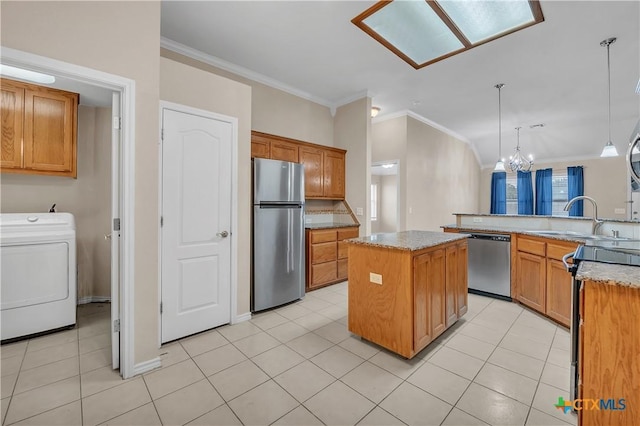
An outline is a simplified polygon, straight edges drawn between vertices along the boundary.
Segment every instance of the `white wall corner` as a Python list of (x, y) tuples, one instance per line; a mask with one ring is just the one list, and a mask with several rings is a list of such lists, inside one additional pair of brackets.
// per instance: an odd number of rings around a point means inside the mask
[(133, 376), (140, 375), (150, 371), (161, 367), (161, 357), (157, 357), (150, 360), (139, 363), (134, 366)]
[(233, 317), (231, 321), (231, 324), (235, 324), (247, 321), (251, 319), (252, 317), (251, 311), (246, 313), (240, 314)]

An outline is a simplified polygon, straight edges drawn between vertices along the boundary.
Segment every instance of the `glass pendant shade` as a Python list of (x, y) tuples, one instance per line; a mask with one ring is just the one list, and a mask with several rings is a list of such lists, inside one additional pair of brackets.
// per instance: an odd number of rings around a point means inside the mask
[(616, 157), (619, 155), (617, 150), (615, 146), (610, 140), (605, 146), (602, 151), (600, 157)]
[(497, 160), (494, 170), (496, 172), (504, 172), (506, 171), (505, 167), (504, 162), (503, 160), (499, 160), (498, 162)]
[(610, 60), (610, 45), (614, 43), (617, 39), (614, 37), (602, 41), (600, 45), (607, 48), (607, 60), (608, 82), (608, 141), (605, 145), (600, 156), (601, 157), (616, 157), (619, 155), (616, 148), (613, 144), (611, 140), (611, 83)]

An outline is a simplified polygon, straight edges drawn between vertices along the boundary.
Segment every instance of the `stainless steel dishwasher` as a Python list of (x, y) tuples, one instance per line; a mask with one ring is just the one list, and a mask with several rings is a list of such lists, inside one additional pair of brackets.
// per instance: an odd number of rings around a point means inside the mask
[(511, 282), (510, 263), (511, 259), (510, 246), (510, 235), (471, 233), (468, 242), (468, 284), (469, 292), (479, 294), (511, 300)]

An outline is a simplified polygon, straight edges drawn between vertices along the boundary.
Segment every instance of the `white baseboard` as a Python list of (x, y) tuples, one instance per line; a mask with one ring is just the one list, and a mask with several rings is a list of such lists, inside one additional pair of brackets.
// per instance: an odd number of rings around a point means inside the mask
[(88, 297), (79, 298), (77, 301), (77, 305), (92, 303), (104, 303), (109, 302), (111, 301), (111, 297), (98, 296), (86, 296)]
[(156, 357), (156, 358), (136, 364), (135, 363), (133, 374), (134, 376), (143, 374), (154, 369), (161, 367), (161, 361), (160, 357)]
[(235, 324), (250, 320), (252, 317), (251, 311), (246, 313), (238, 315), (237, 314), (235, 318), (232, 318), (231, 324)]

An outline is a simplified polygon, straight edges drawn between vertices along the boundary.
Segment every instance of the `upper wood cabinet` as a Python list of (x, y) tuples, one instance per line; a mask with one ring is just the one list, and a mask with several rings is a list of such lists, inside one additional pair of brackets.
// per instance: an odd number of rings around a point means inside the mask
[(305, 164), (305, 199), (345, 199), (345, 171), (346, 151), (340, 149), (318, 145), (278, 136), (252, 131), (251, 150), (252, 158), (268, 158)]
[(324, 152), (323, 196), (329, 198), (335, 198), (344, 199), (345, 195), (345, 157), (344, 153), (329, 151)]
[(300, 147), (299, 153), (300, 163), (304, 164), (305, 174), (305, 198), (320, 198), (324, 196), (324, 182), (323, 178), (324, 160), (323, 150), (309, 147)]
[(79, 98), (78, 94), (5, 79), (1, 79), (2, 93), (2, 141), (1, 172), (54, 175), (73, 177), (77, 177), (77, 107)]

